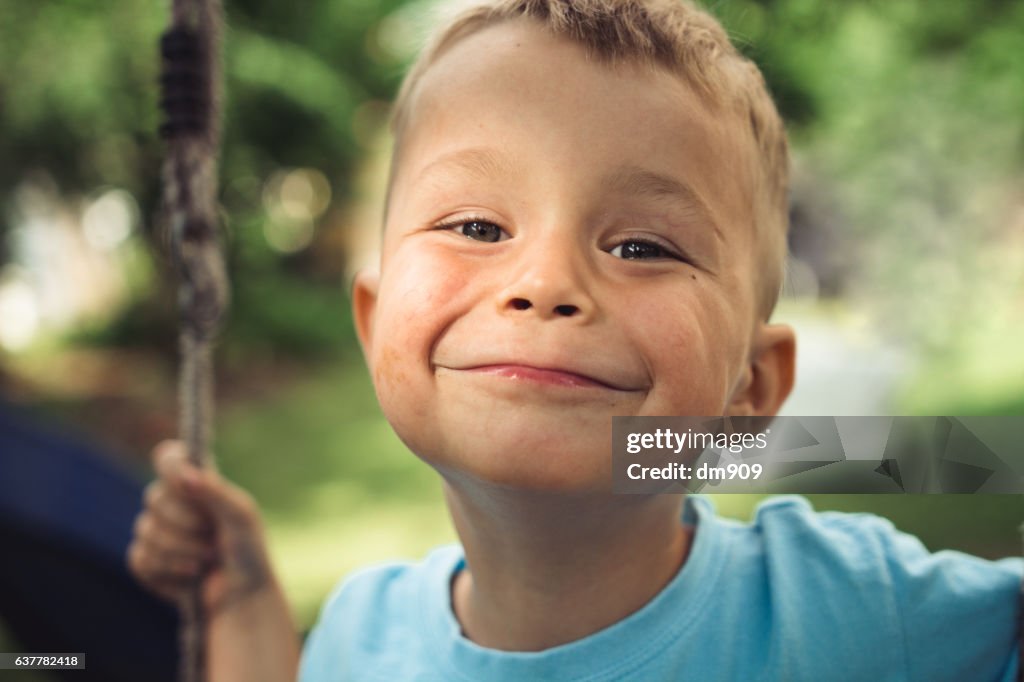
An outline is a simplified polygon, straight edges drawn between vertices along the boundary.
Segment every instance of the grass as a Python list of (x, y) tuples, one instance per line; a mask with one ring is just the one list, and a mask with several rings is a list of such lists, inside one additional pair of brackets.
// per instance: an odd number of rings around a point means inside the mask
[(969, 324), (955, 343), (929, 357), (907, 383), (898, 399), (905, 414), (940, 414), (954, 416), (981, 415), (1024, 415), (1024, 355), (1020, 349), (1020, 339), (1024, 337), (1024, 320), (1018, 315), (1008, 313), (1002, 316), (992, 316), (987, 325)]
[(438, 544), (453, 541), (436, 474), (404, 448), (379, 411), (368, 376), (359, 361), (343, 361), (258, 403), (247, 403), (224, 411), (218, 425), (217, 451), (222, 472), (256, 497), (263, 511), (273, 558), (302, 629), (310, 627), (326, 594), (341, 577), (364, 565), (401, 558), (416, 559)]

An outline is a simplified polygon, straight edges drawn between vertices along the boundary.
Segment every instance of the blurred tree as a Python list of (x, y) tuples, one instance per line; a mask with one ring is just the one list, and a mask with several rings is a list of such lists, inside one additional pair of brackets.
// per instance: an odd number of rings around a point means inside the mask
[[(259, 279), (265, 295), (267, 280), (280, 280), (291, 296), (316, 296), (317, 279), (336, 288), (341, 258), (332, 272), (320, 273), (302, 253), (292, 255), (271, 250), (262, 235), (267, 217), (260, 190), (265, 179), (281, 167), (312, 167), (331, 184), (327, 192), (334, 204), (346, 202), (351, 171), (361, 152), (358, 136), (366, 132), (354, 126), (363, 103), (387, 99), (401, 77), (401, 60), (377, 40), (383, 23), (402, 2), (398, 0), (316, 3), (302, 9), (267, 1), (227, 2), (225, 136), (221, 169), (223, 201), (229, 218), (230, 250), (239, 290), (232, 313), (247, 331), (257, 325), (243, 323), (248, 318), (264, 319), (268, 315), (251, 307), (282, 306), (282, 296), (258, 299), (249, 285)], [(0, 5), (5, 20), (0, 27), (0, 203), (5, 208), (0, 225), (0, 244), (19, 216), (15, 190), (28, 176), (43, 173), (54, 180), (62, 196), (73, 197), (107, 185), (128, 189), (139, 201), (148, 239), (159, 248), (163, 239), (155, 232), (162, 145), (157, 134), (157, 40), (167, 21), (167, 8), (138, 0), (110, 0), (100, 12), (92, 2), (30, 3), (3, 0)], [(174, 314), (169, 293), (143, 292), (115, 323), (90, 338), (110, 342), (157, 343), (173, 334)], [(348, 325), (339, 305), (334, 336), (324, 340), (336, 343)], [(325, 335), (315, 327), (332, 319), (320, 319), (297, 334)], [(318, 345), (290, 335), (302, 351)], [(11, 255), (0, 250), (0, 264)], [(380, 122), (361, 120), (364, 128)]]
[[(716, 0), (709, 4), (741, 47), (760, 64), (789, 124), (794, 145), (813, 173), (834, 183), (838, 200), (848, 215), (842, 226), (849, 244), (877, 243), (870, 270), (860, 281), (889, 301), (891, 289), (911, 290), (946, 276), (946, 294), (969, 306), (970, 290), (960, 285), (977, 269), (976, 249), (1003, 238), (997, 218), (979, 216), (976, 203), (999, 203), (998, 189), (1019, 176), (1024, 154), (1024, 49), (1024, 3), (1001, 0), (930, 2), (923, 0), (859, 0), (843, 3), (814, 0)], [(291, 295), (319, 297), (323, 286), (336, 287), (344, 253), (314, 259), (305, 242), (324, 243), (323, 234), (277, 232), (266, 184), (281, 168), (313, 168), (329, 183), (331, 208), (350, 200), (354, 165), (364, 152), (367, 132), (380, 123), (415, 41), (410, 26), (427, 0), (335, 0), (296, 6), (264, 0), (227, 0), (225, 143), (222, 166), (222, 199), (229, 217), (230, 250), (239, 293), (232, 314), (239, 330), (258, 330), (264, 298), (245, 289), (258, 280), (264, 290), (282, 281)], [(54, 178), (63, 196), (76, 196), (108, 185), (126, 189), (137, 198), (152, 242), (162, 147), (156, 136), (156, 41), (166, 22), (166, 7), (141, 0), (110, 0), (102, 5), (78, 1), (47, 3), (0, 0), (0, 205), (0, 250), (17, 215), (16, 186), (39, 171)], [(102, 337), (109, 344), (121, 332), (136, 342), (166, 337), (173, 321), (169, 295), (140, 290), (138, 299)], [(908, 316), (892, 312), (892, 325), (944, 338), (967, 326), (943, 320), (940, 295)], [(349, 338), (339, 317), (326, 320), (336, 331), (295, 328), (278, 340), (302, 349), (327, 348)], [(909, 242), (919, 245), (932, 264), (908, 268), (898, 246)], [(228, 331), (240, 345), (261, 342), (256, 331)], [(336, 212), (328, 207), (315, 218), (323, 225)], [(135, 325), (137, 319), (163, 320), (163, 325)]]

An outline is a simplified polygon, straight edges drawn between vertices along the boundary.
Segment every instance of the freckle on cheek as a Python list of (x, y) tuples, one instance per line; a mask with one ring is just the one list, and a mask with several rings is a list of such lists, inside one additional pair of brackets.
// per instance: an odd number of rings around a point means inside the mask
[(401, 369), (398, 361), (399, 355), (395, 348), (387, 345), (382, 351), (377, 360), (374, 372), (374, 382), (380, 392), (392, 392), (404, 382), (406, 378), (405, 374)]

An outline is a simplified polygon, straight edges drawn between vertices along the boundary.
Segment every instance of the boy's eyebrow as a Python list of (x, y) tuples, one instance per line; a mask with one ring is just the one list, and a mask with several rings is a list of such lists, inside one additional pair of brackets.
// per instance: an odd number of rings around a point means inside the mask
[[(634, 165), (619, 167), (605, 179), (605, 186), (612, 192), (634, 196), (675, 199), (696, 213), (698, 218), (711, 225), (719, 239), (724, 239), (720, 228), (707, 204), (694, 188), (676, 178)], [(435, 172), (450, 169), (460, 170), (480, 179), (504, 177), (514, 174), (514, 166), (509, 158), (495, 149), (487, 147), (470, 147), (443, 154), (421, 170), (417, 177), (417, 182), (421, 182)]]
[(606, 183), (610, 190), (625, 194), (655, 198), (666, 198), (679, 200), (696, 212), (698, 217), (712, 226), (719, 239), (724, 239), (719, 226), (707, 204), (693, 187), (675, 178), (637, 166), (623, 166), (608, 176)]
[(427, 165), (418, 174), (417, 181), (421, 181), (438, 170), (451, 168), (461, 170), (480, 179), (491, 178), (512, 174), (513, 170), (512, 165), (506, 156), (493, 149), (485, 147), (472, 147), (454, 151), (444, 154)]

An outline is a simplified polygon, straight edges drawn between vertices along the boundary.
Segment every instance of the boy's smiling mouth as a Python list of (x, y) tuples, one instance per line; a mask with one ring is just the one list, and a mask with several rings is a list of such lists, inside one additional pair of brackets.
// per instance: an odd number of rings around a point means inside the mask
[(435, 365), (436, 369), (452, 372), (464, 372), (479, 375), (487, 375), (519, 381), (551, 386), (582, 389), (597, 389), (624, 392), (634, 392), (647, 390), (645, 388), (628, 386), (619, 380), (612, 380), (581, 371), (559, 367), (541, 366), (510, 362), (489, 362), (485, 364), (476, 364), (458, 367), (454, 366)]

